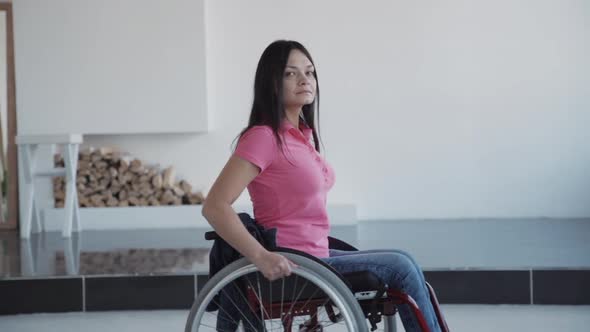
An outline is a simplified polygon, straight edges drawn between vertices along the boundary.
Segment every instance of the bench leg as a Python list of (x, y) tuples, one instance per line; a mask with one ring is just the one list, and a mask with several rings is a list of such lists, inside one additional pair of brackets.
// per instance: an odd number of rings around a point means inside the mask
[(64, 244), (64, 255), (67, 275), (79, 275), (80, 242), (80, 238), (78, 234), (72, 234), (72, 236), (67, 238), (63, 238)]
[(66, 171), (66, 190), (65, 213), (65, 220), (62, 233), (62, 237), (70, 237), (72, 232), (72, 226), (74, 226), (75, 231), (80, 231), (80, 226), (77, 194), (76, 181), (76, 176), (78, 153), (78, 144), (66, 144), (64, 152), (64, 164)]
[(38, 205), (35, 201), (34, 174), (34, 170), (36, 165), (36, 159), (37, 145), (25, 145), (19, 148), (19, 153), (21, 157), (24, 181), (22, 187), (25, 197), (26, 206), (24, 208), (24, 214), (22, 220), (22, 225), (20, 231), (20, 237), (24, 239), (29, 239), (31, 232), (41, 232), (41, 223), (39, 209)]
[(78, 196), (76, 191), (74, 198), (73, 210), (74, 208), (73, 215), (73, 231), (75, 232), (79, 232), (81, 231), (80, 218), (80, 214)]

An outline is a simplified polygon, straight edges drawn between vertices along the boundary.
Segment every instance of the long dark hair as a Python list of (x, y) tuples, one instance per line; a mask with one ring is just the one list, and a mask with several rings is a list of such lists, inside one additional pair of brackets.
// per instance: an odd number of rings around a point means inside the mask
[[(287, 64), (289, 55), (292, 50), (300, 50), (316, 68), (310, 54), (302, 44), (296, 41), (286, 40), (277, 40), (269, 45), (262, 54), (258, 63), (255, 77), (254, 88), (254, 98), (249, 119), (248, 126), (239, 134), (238, 139), (247, 131), (254, 126), (263, 125), (269, 126), (273, 131), (278, 143), (278, 147), (282, 147), (283, 141), (279, 134), (279, 130), (286, 117), (285, 109), (283, 101), (283, 77), (285, 68)], [(316, 95), (313, 103), (303, 106), (302, 111), (303, 120), (312, 131), (315, 149), (319, 152), (320, 148), (318, 130), (316, 130), (315, 114), (317, 113), (319, 118), (319, 82), (317, 84)], [(317, 83), (318, 81), (317, 70), (314, 70), (313, 74)]]

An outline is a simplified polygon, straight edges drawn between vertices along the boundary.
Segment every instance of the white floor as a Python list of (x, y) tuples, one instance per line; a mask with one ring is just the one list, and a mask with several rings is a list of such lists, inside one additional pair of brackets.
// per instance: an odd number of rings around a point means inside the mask
[[(443, 307), (451, 332), (489, 332), (558, 331), (562, 332), (571, 331), (590, 331), (590, 306), (549, 306), (509, 305), (444, 305)], [(0, 316), (0, 332), (19, 332), (36, 331), (49, 332), (102, 332), (106, 331), (129, 332), (183, 331), (188, 311), (182, 310), (165, 310), (160, 311), (129, 311), (107, 312), (52, 314), (41, 314), (6, 316)], [(404, 331), (400, 326), (397, 331)]]

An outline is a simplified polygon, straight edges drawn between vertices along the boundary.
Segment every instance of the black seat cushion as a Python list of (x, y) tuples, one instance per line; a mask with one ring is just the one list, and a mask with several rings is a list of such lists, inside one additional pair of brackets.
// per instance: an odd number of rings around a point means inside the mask
[(368, 291), (379, 291), (384, 289), (385, 285), (376, 275), (371, 272), (367, 271), (357, 271), (359, 272), (354, 272), (342, 274), (343, 278), (347, 281), (353, 293)]

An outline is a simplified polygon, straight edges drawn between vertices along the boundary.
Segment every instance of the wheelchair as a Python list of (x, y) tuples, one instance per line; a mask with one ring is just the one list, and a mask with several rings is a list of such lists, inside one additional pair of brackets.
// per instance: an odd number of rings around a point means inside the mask
[[(191, 308), (185, 327), (185, 332), (222, 331), (287, 331), (312, 332), (335, 331), (351, 331), (358, 332), (379, 331), (396, 332), (395, 316), (398, 305), (409, 305), (423, 332), (430, 331), (421, 312), (415, 302), (409, 295), (394, 289), (390, 289), (371, 273), (367, 271), (341, 274), (320, 259), (303, 252), (286, 248), (276, 248), (274, 251), (284, 256), (297, 265), (293, 270), (291, 275), (271, 282), (262, 275), (253, 264), (245, 258), (241, 258), (231, 263), (212, 276), (198, 294)], [(445, 332), (449, 330), (438, 304), (436, 296), (431, 286), (427, 284), (432, 302), (441, 330)], [(330, 249), (357, 251), (358, 249), (340, 240), (330, 237), (329, 242)], [(205, 236), (208, 240), (217, 238), (216, 232), (207, 232)]]

